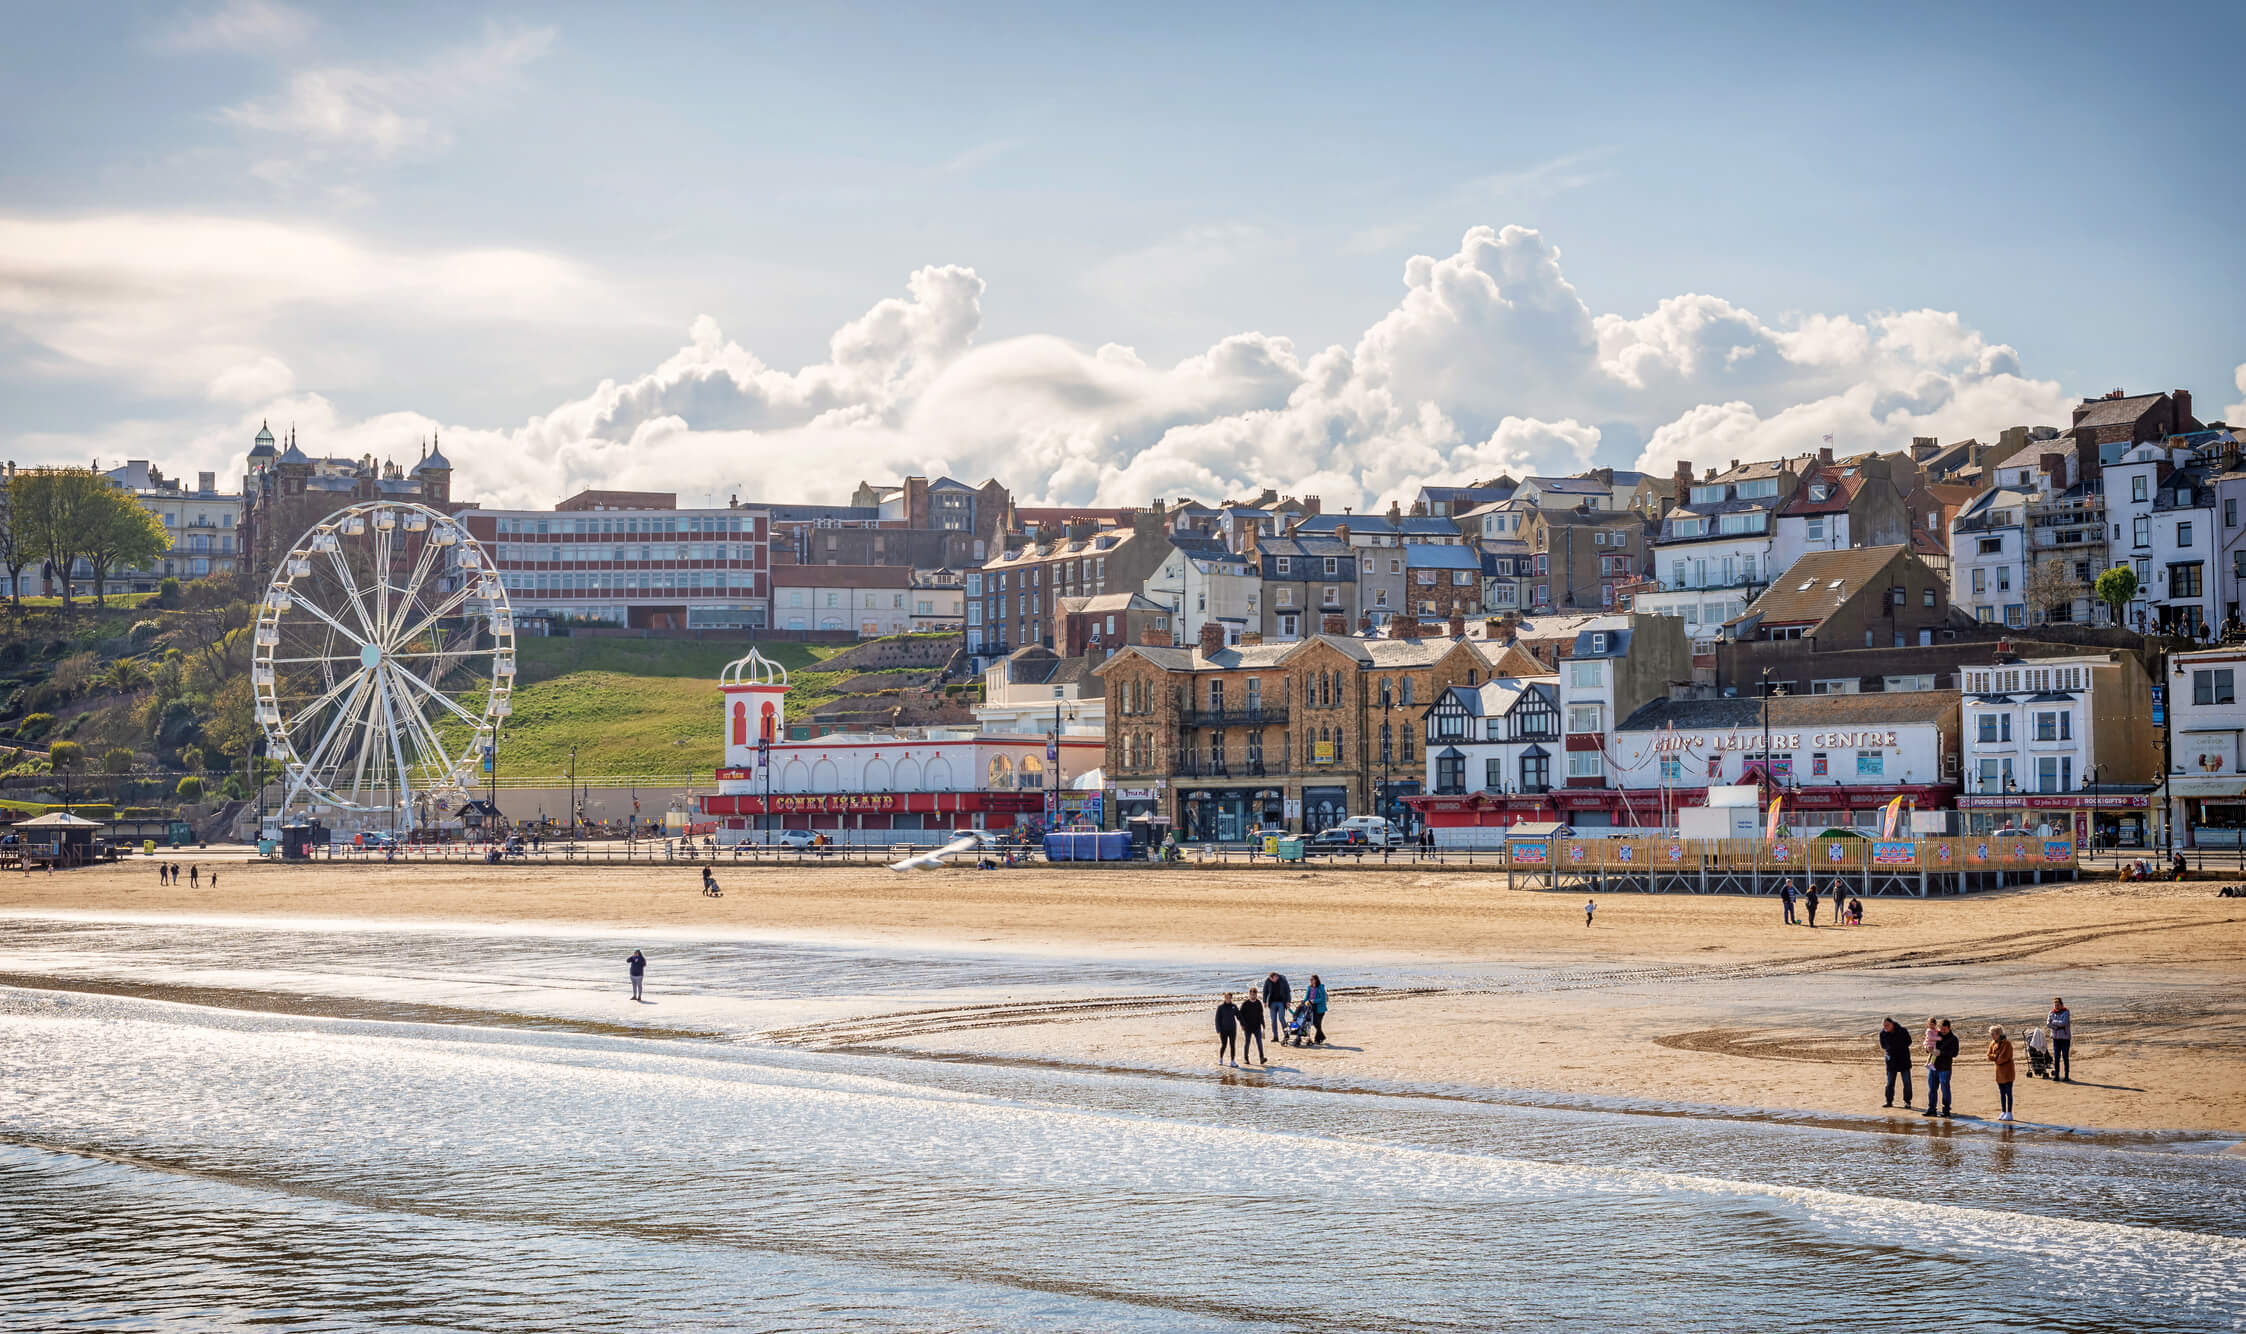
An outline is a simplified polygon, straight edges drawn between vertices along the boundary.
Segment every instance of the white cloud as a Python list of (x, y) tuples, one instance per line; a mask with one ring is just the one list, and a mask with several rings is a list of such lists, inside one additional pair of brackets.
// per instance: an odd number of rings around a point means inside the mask
[(2241, 401), (2227, 407), (2221, 420), (2233, 427), (2246, 427), (2246, 364), (2241, 364), (2236, 369), (2234, 375), (2234, 384), (2241, 396)]
[[(2011, 349), (1934, 310), (1765, 318), (1712, 295), (1680, 295), (1636, 316), (1592, 313), (1565, 274), (1558, 249), (1531, 229), (1476, 227), (1451, 254), (1409, 259), (1399, 300), (1351, 345), (1305, 351), (1279, 335), (1241, 332), (1173, 365), (1151, 365), (1126, 346), (1085, 348), (1045, 335), (978, 343), (985, 283), (971, 269), (932, 266), (833, 334), (824, 359), (791, 371), (771, 366), (702, 316), (679, 351), (642, 376), (603, 383), (514, 428), (442, 424), (459, 495), (541, 506), (584, 486), (614, 486), (770, 499), (841, 500), (857, 480), (915, 472), (1002, 478), (1022, 500), (1122, 504), (1189, 495), (1210, 500), (1271, 485), (1320, 496), (1328, 506), (1384, 505), (1428, 482), (1580, 470), (1592, 461), (1606, 422), (1646, 441), (1638, 466), (1666, 474), (1679, 458), (1705, 465), (1809, 451), (1828, 433), (1847, 450), (1904, 447), (1913, 435), (1988, 435), (2014, 424), (2065, 423), (2070, 401), (2054, 383), (2024, 378)], [(101, 246), (0, 221), (0, 314), (62, 346), (156, 350), (153, 332), (119, 338), (148, 308), (193, 312), (204, 298), (238, 314), (205, 341), (227, 347), (195, 383), (232, 403), (268, 374), (276, 385), (322, 383), (280, 348), (254, 338), (260, 313), (292, 300), (507, 309), (536, 321), (584, 308), (556, 291), (599, 285), (553, 258), (515, 252), (410, 256), (373, 253), (335, 236), (281, 229), (239, 254), (245, 235), (222, 227), (203, 243), (153, 246), (127, 229)], [(414, 412), (346, 420), (324, 396), (299, 393), (248, 409), (219, 435), (196, 434), (197, 462), (244, 447), (256, 417), (296, 420), (310, 449), (400, 455), (441, 424)], [(68, 263), (74, 245), (97, 251), (101, 262)], [(186, 314), (156, 322), (176, 339)]]
[[(288, 138), (313, 154), (343, 153), (385, 160), (412, 152), (441, 149), (451, 141), (446, 118), (471, 100), (512, 84), (519, 72), (550, 49), (555, 35), (551, 28), (491, 28), (479, 43), (445, 50), (414, 64), (384, 69), (334, 65), (295, 71), (280, 92), (223, 109), (222, 118), (241, 127)], [(272, 163), (263, 163), (261, 172), (268, 180), (279, 174)]]
[(237, 218), (113, 214), (61, 219), (0, 215), (0, 322), (44, 350), (43, 368), (55, 373), (112, 375), (144, 390), (197, 392), (239, 402), (255, 388), (266, 396), (289, 388), (285, 328), (299, 318), (339, 318), (364, 326), (433, 321), (445, 324), (571, 326), (612, 316), (616, 307), (601, 284), (566, 260), (522, 250), (403, 251), (379, 249), (338, 230)]
[(188, 17), (169, 33), (169, 44), (184, 51), (228, 50), (249, 53), (283, 53), (303, 44), (312, 34), (316, 20), (300, 10), (268, 0), (228, 0), (224, 4)]

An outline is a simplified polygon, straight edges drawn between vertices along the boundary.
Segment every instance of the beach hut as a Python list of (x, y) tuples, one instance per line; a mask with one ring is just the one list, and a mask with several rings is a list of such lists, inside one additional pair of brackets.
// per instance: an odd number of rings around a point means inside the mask
[(64, 812), (54, 812), (16, 823), (13, 829), (23, 839), (25, 857), (30, 860), (73, 866), (90, 863), (96, 856), (95, 835), (106, 826), (100, 822)]

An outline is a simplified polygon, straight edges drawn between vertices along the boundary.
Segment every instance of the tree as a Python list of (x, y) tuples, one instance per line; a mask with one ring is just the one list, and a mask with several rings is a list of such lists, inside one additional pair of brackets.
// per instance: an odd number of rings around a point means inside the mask
[(2097, 576), (2094, 586), (2097, 598), (2111, 608), (2114, 625), (2123, 625), (2125, 607), (2135, 596), (2139, 589), (2138, 579), (2130, 566), (2118, 565)]
[(84, 506), (83, 552), (92, 573), (97, 604), (106, 607), (106, 581), (110, 571), (146, 568), (172, 546), (171, 536), (153, 513), (122, 488), (104, 485), (99, 495)]
[(9, 592), (12, 608), (21, 614), (20, 579), (23, 569), (38, 558), (38, 554), (24, 542), (15, 519), (15, 510), (12, 502), (12, 488), (0, 488), (0, 568), (5, 568), (9, 582)]
[(51, 770), (58, 773), (81, 768), (84, 762), (84, 748), (80, 743), (72, 741), (56, 741), (49, 747), (49, 761)]
[(191, 772), (202, 772), (206, 766), (203, 751), (198, 747), (190, 745), (181, 749), (179, 756), (180, 767)]
[(12, 522), (28, 560), (42, 560), (51, 567), (60, 586), (62, 609), (67, 620), (72, 610), (70, 575), (74, 564), (86, 554), (91, 515), (104, 502), (102, 497), (119, 494), (107, 481), (89, 469), (45, 468), (18, 471), (9, 483), (9, 504)]
[(2048, 622), (2052, 611), (2063, 606), (2071, 609), (2072, 604), (2081, 594), (2081, 583), (2075, 578), (2071, 564), (2062, 558), (2032, 563), (2026, 573), (2023, 591), (2029, 610), (2043, 622)]
[(130, 773), (134, 763), (134, 752), (127, 747), (112, 747), (103, 754), (101, 762), (102, 773), (119, 776)]
[(182, 778), (177, 785), (177, 793), (181, 800), (190, 803), (200, 802), (205, 792), (205, 781), (197, 776), (189, 775)]

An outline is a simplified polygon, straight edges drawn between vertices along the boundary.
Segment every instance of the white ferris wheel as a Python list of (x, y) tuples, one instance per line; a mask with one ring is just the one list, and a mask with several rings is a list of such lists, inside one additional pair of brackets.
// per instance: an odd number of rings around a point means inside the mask
[(270, 755), (282, 765), (283, 815), (301, 805), (360, 819), (386, 813), (400, 832), (431, 821), (430, 803), (451, 795), (464, 799), (509, 707), (515, 667), (513, 618), (502, 582), (476, 540), (455, 519), (417, 503), (384, 500), (352, 504), (315, 524), (280, 561), (256, 616), (252, 669), (255, 715)]

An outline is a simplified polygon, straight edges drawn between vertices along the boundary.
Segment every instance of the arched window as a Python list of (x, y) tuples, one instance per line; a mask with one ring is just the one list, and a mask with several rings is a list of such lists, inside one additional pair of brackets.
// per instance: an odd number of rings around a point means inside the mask
[(987, 786), (993, 790), (1010, 790), (1015, 785), (1011, 762), (1003, 755), (992, 758), (989, 765)]
[(1394, 758), (1394, 742), (1392, 729), (1389, 724), (1383, 723), (1380, 730), (1380, 757), (1381, 763), (1386, 764), (1392, 763)]

